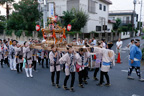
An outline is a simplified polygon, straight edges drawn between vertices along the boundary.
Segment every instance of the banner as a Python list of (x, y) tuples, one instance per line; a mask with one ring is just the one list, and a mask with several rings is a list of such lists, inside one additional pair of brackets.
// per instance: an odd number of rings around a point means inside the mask
[(54, 3), (49, 3), (49, 17), (53, 17), (54, 15)]

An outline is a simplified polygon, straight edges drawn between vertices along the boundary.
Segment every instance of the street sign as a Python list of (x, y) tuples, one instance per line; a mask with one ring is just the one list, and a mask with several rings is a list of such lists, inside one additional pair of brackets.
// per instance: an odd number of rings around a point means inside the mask
[(72, 27), (69, 23), (67, 26), (67, 31), (70, 31)]
[(40, 31), (40, 25), (36, 25), (36, 31)]

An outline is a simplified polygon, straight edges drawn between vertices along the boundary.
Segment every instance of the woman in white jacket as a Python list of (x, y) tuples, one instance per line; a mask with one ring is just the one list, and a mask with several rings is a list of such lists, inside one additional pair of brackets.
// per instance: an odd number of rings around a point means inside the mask
[(75, 58), (74, 53), (72, 49), (72, 46), (68, 45), (66, 47), (68, 52), (64, 55), (61, 57), (59, 61), (60, 61), (60, 64), (65, 64), (65, 73), (66, 77), (65, 75), (64, 86), (62, 87), (66, 90), (70, 90), (67, 88), (67, 82), (70, 76), (71, 73), (71, 80), (70, 91), (74, 92), (73, 85), (74, 87), (75, 75), (76, 70), (75, 63)]
[[(23, 53), (23, 57), (25, 58), (26, 62), (25, 66), (26, 76), (29, 77), (33, 77), (32, 72), (32, 50), (30, 48), (28, 43), (26, 42), (24, 42)], [(28, 72), (29, 69), (29, 74)]]
[(56, 50), (56, 46), (52, 45), (51, 46), (52, 51), (49, 53), (50, 64), (50, 68), (51, 76), (52, 86), (55, 86), (54, 80), (55, 74), (56, 72), (56, 88), (60, 88), (59, 84), (60, 72), (60, 65), (59, 61), (60, 57), (60, 53)]

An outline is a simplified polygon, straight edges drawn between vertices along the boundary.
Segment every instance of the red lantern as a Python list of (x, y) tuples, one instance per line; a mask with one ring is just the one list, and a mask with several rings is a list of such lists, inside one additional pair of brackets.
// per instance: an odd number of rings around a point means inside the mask
[(54, 18), (54, 22), (57, 22), (58, 18), (58, 16), (55, 16)]
[(70, 31), (72, 27), (70, 24), (68, 24), (67, 29), (67, 31)]
[(36, 31), (40, 31), (40, 25), (36, 25)]
[(47, 37), (47, 35), (42, 36), (44, 37), (45, 40)]

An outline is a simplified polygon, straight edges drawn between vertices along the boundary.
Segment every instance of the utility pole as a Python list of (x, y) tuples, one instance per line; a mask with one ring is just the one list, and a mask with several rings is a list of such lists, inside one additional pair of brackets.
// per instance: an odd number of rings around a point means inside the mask
[(43, 27), (45, 28), (47, 24), (47, 4), (46, 0), (44, 0), (44, 4), (43, 15)]
[(142, 16), (142, 12), (143, 0), (141, 0), (140, 5), (141, 3), (140, 12), (140, 17), (139, 24), (140, 36), (141, 34), (141, 30), (142, 32), (141, 28), (141, 24)]
[(137, 0), (133, 0), (134, 8), (133, 15), (133, 19), (132, 32), (131, 37), (133, 37), (134, 30), (135, 26), (134, 21), (135, 23), (135, 13), (137, 12), (135, 12)]

